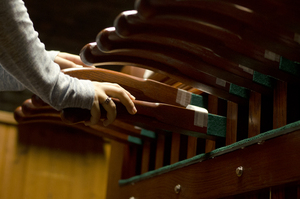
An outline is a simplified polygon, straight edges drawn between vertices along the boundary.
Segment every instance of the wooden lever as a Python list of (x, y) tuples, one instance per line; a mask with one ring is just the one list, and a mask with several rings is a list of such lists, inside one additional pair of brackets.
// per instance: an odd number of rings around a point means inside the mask
[[(82, 122), (89, 121), (89, 120), (91, 116), (90, 110), (86, 109), (74, 108), (66, 108), (61, 111), (61, 118), (63, 122), (70, 124), (74, 124)], [(103, 109), (102, 107), (100, 108), (101, 112), (101, 117), (103, 117), (102, 111)], [(105, 114), (106, 116), (106, 111)]]
[[(86, 109), (76, 108), (66, 108), (61, 111), (61, 118), (63, 122), (70, 124), (74, 124), (82, 122), (89, 121), (91, 117), (91, 115), (90, 110)], [(118, 115), (121, 114), (129, 114), (124, 106), (119, 101), (115, 99), (114, 102), (118, 108)], [(107, 116), (107, 112), (101, 104), (100, 105), (101, 116), (100, 119), (105, 119)]]
[[(138, 111), (135, 115), (131, 115), (127, 110), (125, 106), (117, 99), (112, 99), (116, 105), (117, 109), (117, 119), (128, 124), (151, 130), (163, 129), (170, 132), (175, 131), (182, 134), (191, 135), (197, 137), (205, 138), (210, 139), (215, 139), (215, 136), (209, 135), (207, 133), (207, 127), (203, 126), (195, 125), (195, 111), (180, 107), (162, 103), (155, 103), (143, 101), (135, 100), (134, 103)], [(68, 124), (74, 124), (86, 121), (89, 121), (90, 117), (91, 117), (90, 110), (77, 108), (67, 108), (60, 112), (62, 121)], [(102, 107), (100, 107), (102, 120), (106, 117), (106, 110)], [(47, 107), (42, 107), (41, 111), (47, 110)]]
[[(89, 121), (91, 116), (90, 110), (86, 109), (76, 108), (66, 108), (61, 111), (61, 117), (62, 121), (68, 124), (74, 124), (82, 122)], [(50, 106), (46, 103), (36, 95), (34, 95), (31, 97), (31, 101), (34, 106), (38, 108)], [(102, 119), (106, 118), (106, 115), (107, 113), (104, 108), (100, 105), (101, 117)], [(32, 103), (24, 103), (23, 108), (25, 111), (29, 108), (27, 106), (31, 104)], [(28, 110), (28, 114), (33, 111), (33, 108), (31, 107), (29, 112)], [(44, 111), (46, 110), (41, 110)]]

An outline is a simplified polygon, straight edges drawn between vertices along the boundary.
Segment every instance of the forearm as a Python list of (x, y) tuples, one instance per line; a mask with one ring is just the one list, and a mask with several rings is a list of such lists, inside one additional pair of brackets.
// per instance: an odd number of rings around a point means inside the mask
[[(14, 77), (10, 74), (0, 65), (0, 91), (21, 91), (25, 89), (25, 86), (22, 84)], [(59, 51), (47, 51), (52, 60), (54, 61), (55, 57), (58, 55)]]

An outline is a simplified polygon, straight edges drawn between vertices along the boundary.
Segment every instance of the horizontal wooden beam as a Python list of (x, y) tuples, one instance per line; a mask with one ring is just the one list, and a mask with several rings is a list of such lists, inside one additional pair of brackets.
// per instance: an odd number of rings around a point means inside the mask
[[(156, 198), (178, 198), (178, 194), (183, 198), (210, 198), (216, 198), (239, 194), (300, 180), (300, 152), (300, 129), (292, 132), (266, 141), (262, 143), (256, 144), (201, 162), (176, 170), (142, 181), (128, 185), (119, 187), (119, 198), (128, 198), (132, 197), (145, 199)], [(236, 174), (236, 169), (242, 167), (243, 171), (240, 177)], [(177, 184), (181, 186), (180, 192), (176, 194), (174, 189)]]
[(14, 118), (13, 113), (4, 111), (0, 111), (0, 123), (10, 124), (12, 125), (16, 125), (17, 123), (15, 119)]

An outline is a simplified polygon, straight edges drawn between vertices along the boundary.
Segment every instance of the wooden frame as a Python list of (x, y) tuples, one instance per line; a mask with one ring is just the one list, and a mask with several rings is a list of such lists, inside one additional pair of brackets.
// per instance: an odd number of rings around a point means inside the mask
[[(107, 199), (114, 198), (131, 198), (129, 197), (140, 198), (192, 198), (196, 197), (205, 199), (212, 198), (218, 198), (255, 191), (265, 188), (287, 183), (291, 183), (300, 180), (300, 173), (298, 169), (300, 165), (300, 161), (296, 160), (299, 158), (300, 142), (299, 130), (292, 133), (266, 141), (262, 145), (257, 144), (202, 162), (188, 166), (184, 168), (177, 170), (143, 181), (120, 187), (118, 185), (118, 179), (110, 179), (109, 183)], [(237, 177), (236, 170), (239, 166), (243, 166), (244, 171), (241, 177)], [(181, 192), (178, 194), (175, 193), (174, 188), (177, 184), (181, 185)], [(286, 165), (293, 165), (290, 169), (286, 170)], [(112, 145), (117, 151), (118, 147), (114, 144)], [(114, 168), (114, 172), (118, 173), (118, 169)], [(258, 161), (258, 157), (265, 157)]]
[[(299, 3), (292, 0), (287, 3), (283, 1), (271, 2), (264, 0), (258, 4), (248, 1), (240, 2), (233, 0), (198, 1), (138, 0), (135, 5), (138, 11), (121, 13), (116, 19), (114, 28), (105, 29), (99, 33), (95, 43), (88, 44), (81, 50), (81, 58), (86, 64), (103, 65), (115, 64), (125, 66), (136, 66), (154, 71), (172, 78), (168, 81), (176, 87), (181, 84), (200, 89), (208, 94), (208, 108), (211, 113), (226, 116), (226, 138), (207, 137), (205, 128), (194, 128), (193, 123), (195, 112), (167, 104), (158, 104), (147, 102), (135, 101), (138, 111), (136, 116), (129, 115), (117, 100), (118, 118), (129, 125), (129, 129), (136, 125), (153, 131), (157, 135), (156, 139), (147, 139), (141, 135), (142, 145), (128, 143), (128, 135), (139, 135), (137, 131), (127, 132), (116, 127), (108, 130), (98, 126), (90, 128), (79, 126), (74, 127), (111, 138), (112, 149), (110, 162), (111, 168), (109, 172), (107, 199), (122, 198), (228, 198), (259, 198), (261, 192), (264, 197), (284, 198), (286, 186), (289, 190), (291, 184), (293, 190), (289, 197), (300, 198), (300, 169), (300, 129), (298, 109), (287, 105), (290, 100), (298, 97), (296, 92), (288, 92), (290, 87), (299, 87), (300, 82), (297, 76), (278, 70), (278, 52), (294, 61), (300, 61), (298, 40), (291, 37), (290, 33), (299, 34), (299, 27), (295, 27), (295, 21), (289, 21), (280, 25), (268, 20), (277, 19), (276, 13), (265, 14), (260, 5), (268, 5), (273, 9), (285, 8), (281, 11), (277, 14), (285, 19), (294, 19), (299, 22), (300, 16), (292, 16), (299, 8)], [(144, 90), (138, 84), (145, 85), (155, 92), (164, 87), (174, 95), (176, 89), (157, 83), (158, 88), (150, 87), (150, 81), (144, 82), (139, 79), (102, 70), (85, 69), (81, 71), (65, 71), (65, 73), (80, 78), (98, 80), (95, 74), (101, 71), (110, 75), (100, 81), (111, 81), (115, 78), (128, 89)], [(46, 122), (50, 120), (56, 123), (59, 115), (46, 108), (32, 109), (28, 106), (23, 106), (23, 112), (20, 108), (15, 111), (19, 122)], [(270, 88), (252, 83), (251, 76), (242, 72), (238, 65), (244, 66), (276, 78), (274, 87)], [(229, 93), (230, 82), (250, 89), (250, 98), (245, 98)], [(157, 100), (151, 97), (152, 94), (140, 94), (146, 100)], [(276, 58), (266, 58), (268, 50)], [(216, 80), (226, 80), (224, 85), (218, 84)], [(258, 33), (263, 33), (262, 37), (254, 37)], [(183, 162), (179, 152), (184, 152)], [(283, 26), (285, 30), (276, 30)], [(241, 14), (240, 19), (234, 15)], [(201, 10), (205, 15), (198, 14)], [(174, 102), (163, 99), (169, 103)], [(183, 6), (183, 11), (179, 10)], [(196, 151), (200, 148), (201, 152)]]

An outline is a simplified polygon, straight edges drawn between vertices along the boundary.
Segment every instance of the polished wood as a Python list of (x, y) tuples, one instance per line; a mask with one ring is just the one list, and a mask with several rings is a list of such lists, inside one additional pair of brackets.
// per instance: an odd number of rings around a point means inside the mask
[[(157, 23), (148, 23), (139, 18), (138, 13), (129, 14), (124, 11), (123, 15), (119, 15), (116, 19), (116, 30), (110, 28), (102, 30), (98, 35), (98, 42), (97, 44), (102, 51), (107, 52), (124, 48), (138, 48), (140, 43), (144, 43), (145, 47), (152, 44), (158, 44), (183, 50), (192, 54), (197, 55), (199, 59), (216, 67), (216, 66), (224, 70), (231, 72), (247, 79), (251, 79), (251, 75), (247, 73), (231, 60), (224, 58), (221, 49), (222, 44), (208, 36), (198, 35), (200, 37), (195, 37), (196, 35), (192, 35), (189, 33), (183, 33), (179, 31), (175, 31), (167, 26), (157, 26)], [(188, 38), (186, 34), (190, 35)], [(130, 43), (132, 45), (125, 45)], [(121, 33), (122, 37), (119, 36)]]
[(137, 169), (137, 154), (138, 150), (141, 150), (141, 147), (137, 148), (136, 146), (131, 146), (127, 144), (125, 145), (124, 146), (123, 151), (122, 151), (124, 155), (123, 155), (122, 169), (122, 174), (121, 179), (127, 179), (134, 176), (138, 174), (136, 171)]
[[(159, 43), (171, 45), (176, 48), (184, 49), (186, 51), (194, 54), (206, 62), (213, 63), (212, 65), (217, 66), (243, 76), (247, 77), (247, 73), (238, 66), (243, 66), (254, 70), (264, 74), (268, 74), (279, 79), (296, 84), (300, 84), (296, 76), (288, 73), (282, 73), (279, 69), (279, 64), (277, 59), (273, 60), (267, 59), (266, 52), (272, 52), (267, 48), (262, 48), (255, 46), (250, 42), (242, 45), (239, 38), (235, 44), (228, 45), (232, 42), (231, 37), (237, 37), (234, 33), (225, 31), (223, 34), (229, 34), (223, 37), (224, 42), (217, 38), (216, 37), (222, 34), (218, 32), (214, 38), (211, 34), (212, 29), (207, 30), (205, 34), (196, 30), (202, 25), (207, 28), (199, 28), (202, 31), (208, 28), (215, 29), (215, 31), (219, 31), (224, 32), (224, 30), (220, 29), (209, 23), (200, 24), (195, 20), (186, 21), (175, 16), (167, 18), (164, 17), (151, 19), (145, 21), (140, 18), (138, 13), (130, 13), (124, 12), (116, 18), (116, 31), (118, 34), (123, 36), (123, 39), (139, 41), (149, 43)], [(104, 51), (115, 48), (118, 46), (110, 44), (109, 48), (103, 48)], [(113, 36), (112, 40), (116, 40), (118, 38)], [(280, 53), (277, 57), (278, 60), (281, 54)], [(185, 26), (181, 29), (177, 27)]]
[[(65, 123), (73, 123), (73, 121), (76, 116), (76, 120), (80, 120), (84, 121), (91, 116), (88, 110), (74, 109), (70, 110), (72, 113), (72, 115), (64, 115), (64, 111), (60, 112), (60, 113), (49, 106), (49, 105), (42, 101), (38, 96), (34, 95), (30, 99), (26, 100), (22, 105), (21, 109), (24, 114), (28, 117), (29, 116), (35, 115), (36, 116), (41, 114), (44, 116), (49, 115), (53, 116), (57, 116), (60, 114), (60, 116)], [(111, 132), (113, 134), (112, 132), (118, 132), (117, 134), (121, 133), (148, 140), (150, 141), (152, 139), (148, 137), (141, 135), (141, 130), (136, 128), (135, 127), (135, 126), (121, 121), (119, 120), (115, 120), (113, 124), (109, 126), (109, 130), (107, 130), (103, 127), (99, 127), (93, 126), (92, 128), (94, 129), (101, 130), (105, 132), (112, 130)], [(15, 117), (19, 119), (18, 120), (20, 123), (23, 119), (24, 118), (18, 116), (18, 114), (15, 114)], [(106, 115), (106, 112), (101, 109), (102, 118)], [(65, 110), (66, 111), (68, 111), (68, 109)]]
[[(273, 114), (273, 128), (275, 129), (286, 125), (287, 123), (287, 83), (285, 82), (277, 81), (277, 83), (274, 90), (274, 98), (273, 107), (274, 105)], [(285, 190), (283, 186), (281, 185), (282, 186), (272, 187), (270, 188), (271, 196), (272, 198), (279, 199), (284, 199), (285, 197)]]
[(176, 101), (178, 91), (179, 90), (175, 88), (160, 82), (149, 79), (146, 79), (110, 70), (98, 68), (85, 68), (83, 69), (67, 69), (63, 70), (64, 73), (69, 75), (75, 77), (82, 79), (88, 79), (92, 81), (105, 82), (117, 83), (118, 84), (128, 91), (139, 100), (147, 101), (152, 102), (158, 102), (165, 103), (178, 106), (183, 106)]
[(157, 138), (157, 143), (155, 159), (155, 169), (158, 169), (164, 166), (164, 160), (165, 156), (164, 158), (165, 144), (165, 135), (159, 133)]
[[(191, 158), (195, 156), (197, 153), (197, 140), (198, 140), (197, 138), (192, 136), (188, 136), (188, 143), (187, 154), (187, 158)], [(216, 141), (210, 140), (212, 143)]]
[(120, 193), (115, 192), (118, 191), (118, 182), (121, 178), (122, 172), (122, 166), (119, 166), (123, 164), (124, 150), (125, 145), (118, 142), (112, 140), (111, 143), (111, 155), (109, 160), (109, 164), (110, 166), (108, 170), (108, 173), (107, 190), (106, 198), (115, 198), (115, 196)]
[[(205, 137), (211, 139), (215, 139), (214, 136), (207, 135), (207, 127), (203, 126), (204, 127), (196, 126), (194, 124), (194, 115), (195, 111), (193, 110), (186, 109), (182, 107), (173, 106), (168, 104), (156, 103), (135, 100), (134, 102), (137, 109), (139, 110), (137, 114), (133, 115), (129, 114), (124, 105), (121, 104), (121, 102), (115, 99), (114, 101), (117, 106), (118, 115), (117, 119), (132, 125), (140, 126), (140, 127), (152, 130), (161, 129), (173, 131), (174, 130), (184, 134), (191, 135), (198, 137)], [(16, 112), (15, 116), (19, 122), (32, 119), (35, 117), (31, 115), (41, 116), (42, 113), (45, 113), (44, 117), (60, 117), (60, 113), (54, 110), (50, 106), (40, 107), (36, 107), (32, 104), (30, 99), (23, 103), (22, 107)], [(90, 114), (90, 110), (68, 108), (63, 111), (61, 116), (63, 121), (67, 123), (74, 124), (89, 120)], [(106, 115), (104, 112), (102, 116)], [(102, 127), (97, 126), (98, 129)], [(169, 114), (173, 112), (175, 114)], [(167, 117), (163, 116), (167, 114)], [(28, 116), (26, 119), (25, 115)]]
[(17, 125), (15, 124), (17, 124), (16, 120), (14, 118), (13, 114), (9, 112), (1, 111), (0, 112), (0, 123), (11, 124)]
[(273, 120), (273, 128), (278, 128), (287, 124), (287, 83), (285, 82), (277, 81), (276, 88), (275, 86), (274, 93), (274, 100)]
[[(218, 98), (216, 96), (210, 95), (208, 97), (208, 110), (209, 112), (214, 114), (218, 114)], [(212, 140), (206, 140), (205, 151), (206, 153), (210, 152), (215, 149), (216, 142)]]
[(146, 141), (145, 143), (144, 141), (143, 147), (142, 158), (141, 163), (142, 161), (141, 170), (141, 174), (145, 173), (149, 171), (150, 158), (151, 154), (151, 143)]
[[(218, 198), (252, 191), (284, 183), (293, 182), (299, 179), (300, 175), (298, 170), (300, 162), (290, 157), (293, 156), (298, 157), (299, 146), (299, 130), (283, 136), (284, 139), (279, 137), (266, 141), (261, 145), (253, 145), (241, 150), (236, 151), (205, 161), (181, 169), (157, 176), (153, 178), (130, 185), (119, 187), (120, 193), (115, 193), (115, 197), (127, 198), (131, 197), (142, 198), (178, 198), (176, 197), (190, 198), (196, 196), (199, 198)], [(235, 171), (238, 166), (244, 166), (244, 172), (241, 177), (237, 177)], [(179, 183), (182, 188), (179, 195), (175, 194), (174, 187)], [(294, 165), (286, 171), (286, 164)], [(273, 157), (271, 158), (263, 158), (256, 162), (257, 157)], [(146, 189), (152, 190), (148, 192), (142, 191)], [(193, 188), (195, 185), (197, 188)]]
[(251, 92), (249, 102), (249, 122), (248, 133), (248, 137), (252, 137), (257, 135), (260, 134), (261, 118), (261, 93)]
[[(22, 124), (46, 123), (60, 125), (65, 125), (67, 124), (66, 123), (62, 121), (60, 116), (58, 113), (54, 114), (47, 114), (47, 111), (45, 114), (31, 115), (28, 116), (24, 114), (23, 110), (22, 112), (22, 107), (18, 107), (14, 112), (14, 116), (19, 123)], [(100, 125), (96, 125), (91, 127), (91, 128), (86, 126), (82, 124), (77, 124), (75, 125), (66, 125), (68, 126), (72, 129), (78, 129), (84, 132), (101, 137), (103, 136), (111, 139), (116, 140), (122, 143), (130, 144), (134, 144), (128, 142), (128, 134), (127, 134), (106, 128)]]
[[(118, 108), (118, 117), (117, 119), (128, 123), (134, 125), (144, 128), (152, 130), (161, 129), (173, 131), (178, 131), (179, 133), (196, 136), (197, 137), (206, 137), (214, 140), (214, 137), (207, 134), (207, 127), (203, 126), (204, 127), (196, 126), (194, 124), (194, 117), (195, 111), (183, 108), (160, 103), (154, 103), (142, 101), (135, 100), (134, 102), (136, 107), (139, 111), (134, 115), (130, 115), (125, 108), (118, 100), (114, 100)], [(68, 114), (73, 115), (70, 111)]]
[[(146, 18), (153, 16), (153, 14), (157, 14), (166, 13), (162, 8), (169, 7), (173, 8), (173, 9), (177, 7), (184, 8), (183, 11), (187, 9), (187, 7), (202, 8), (229, 16), (233, 17), (240, 16), (240, 20), (246, 23), (251, 23), (257, 22), (256, 26), (261, 26), (265, 25), (267, 28), (276, 27), (289, 30), (293, 32), (299, 32), (299, 28), (296, 27), (296, 21), (299, 20), (299, 16), (296, 14), (299, 7), (299, 3), (295, 1), (278, 1), (274, 2), (270, 1), (261, 1), (257, 3), (254, 3), (250, 1), (244, 1), (242, 2), (234, 0), (218, 1), (209, 2), (193, 1), (185, 1), (177, 2), (170, 0), (161, 1), (153, 0), (138, 0), (135, 7), (140, 13), (141, 11), (143, 17)], [(180, 9), (176, 11), (180, 13)]]
[[(198, 22), (195, 28), (199, 28), (199, 31), (205, 31), (211, 29), (210, 34), (219, 37), (223, 37), (221, 33), (227, 31), (227, 33), (234, 33), (236, 39), (242, 43), (245, 41), (260, 46), (264, 49), (268, 49), (291, 59), (299, 59), (297, 53), (294, 53), (299, 50), (299, 46), (294, 40), (294, 35), (295, 31), (288, 30), (281, 27), (278, 23), (278, 14), (285, 9), (290, 9), (283, 17), (286, 21), (282, 22), (285, 26), (293, 17), (293, 21), (300, 21), (300, 17), (295, 12), (288, 4), (279, 6), (273, 6), (272, 3), (261, 3), (264, 5), (255, 4), (251, 2), (242, 3), (235, 1), (234, 3), (222, 1), (207, 2), (199, 1), (182, 1), (178, 2), (170, 1), (159, 1), (140, 0), (136, 7), (140, 15), (147, 20), (158, 18), (164, 19), (169, 17), (173, 19), (183, 17), (185, 20), (192, 19), (196, 22)], [(271, 16), (277, 19), (277, 24), (270, 20), (272, 19), (265, 20)], [(211, 24), (211, 27), (202, 28), (202, 24)], [(265, 9), (263, 12), (260, 6), (265, 5)], [(215, 31), (221, 32), (216, 35)], [(229, 40), (233, 41), (234, 36)], [(184, 26), (187, 24), (183, 24), (180, 26)]]
[(94, 194), (99, 198), (105, 198), (107, 184), (108, 156), (110, 152), (110, 145), (101, 138), (90, 135), (77, 130), (70, 131), (64, 127), (52, 125), (18, 125), (18, 126), (0, 123), (0, 198), (11, 199), (24, 199), (28, 197), (34, 199), (51, 197), (64, 199), (71, 198), (92, 198)]
[[(169, 67), (174, 67), (181, 72), (192, 77), (198, 76), (199, 77), (206, 77), (206, 74), (219, 77), (219, 78), (238, 85), (267, 94), (270, 94), (270, 89), (252, 81), (251, 75), (247, 74), (238, 64), (235, 64), (215, 54), (208, 49), (206, 49), (192, 42), (188, 42), (184, 40), (177, 41), (177, 40), (170, 38), (167, 35), (163, 37), (153, 37), (153, 33), (144, 35), (137, 38), (132, 37), (122, 38), (111, 28), (102, 30), (98, 35), (97, 40), (97, 45), (100, 50), (107, 53), (113, 53), (118, 54), (135, 52), (135, 56), (145, 59), (152, 59), (169, 65)], [(210, 38), (204, 37), (206, 41)], [(194, 76), (191, 72), (195, 73)]]
[(180, 134), (175, 132), (173, 132), (172, 135), (171, 147), (171, 151), (170, 164), (173, 164), (179, 161), (180, 147)]
[[(264, 132), (281, 127), (300, 119), (298, 102), (297, 89), (300, 84), (299, 77), (295, 74), (281, 71), (279, 67), (282, 56), (294, 61), (300, 61), (299, 30), (299, 4), (296, 0), (279, 1), (262, 0), (261, 2), (229, 0), (202, 1), (146, 0), (137, 0), (135, 6), (136, 10), (124, 12), (117, 16), (113, 27), (100, 30), (94, 43), (87, 44), (81, 51), (81, 57), (84, 63), (101, 67), (116, 65), (124, 67), (124, 72), (131, 67), (138, 67), (137, 75), (141, 78), (101, 69), (64, 70), (65, 73), (75, 77), (97, 81), (108, 81), (118, 83), (142, 100), (134, 101), (138, 110), (137, 115), (130, 115), (118, 100), (113, 99), (117, 106), (118, 112), (117, 123), (111, 128), (106, 129), (99, 125), (88, 127), (74, 125), (69, 126), (60, 120), (59, 113), (29, 101), (16, 111), (16, 118), (21, 124), (32, 125), (49, 123), (63, 127), (110, 138), (113, 149), (111, 155), (107, 199), (120, 198), (218, 198), (226, 199), (241, 198), (297, 198), (299, 194), (299, 148), (300, 144), (299, 125), (290, 131), (285, 128), (281, 135), (272, 136), (267, 132), (268, 139), (250, 139), (255, 136), (260, 137)], [(174, 101), (178, 88), (208, 97), (208, 110), (210, 114), (216, 114), (227, 117), (226, 138), (219, 138), (206, 135), (207, 128), (197, 129), (193, 126), (194, 112), (178, 106)], [(269, 87), (253, 81), (255, 71), (270, 76), (275, 82), (274, 87)], [(250, 93), (249, 98), (243, 98), (231, 93), (229, 88), (234, 84), (246, 88)], [(147, 138), (135, 126), (155, 132), (156, 138)], [(129, 134), (141, 138), (142, 146), (128, 143)], [(145, 69), (153, 71), (149, 78), (153, 77), (156, 81), (143, 79)], [(243, 166), (243, 173), (239, 177), (235, 171), (239, 166)], [(126, 184), (118, 184), (119, 179), (124, 182), (130, 178), (135, 180)], [(177, 194), (174, 189), (177, 184), (182, 188)], [(85, 110), (88, 117), (77, 121), (89, 120), (89, 111)], [(154, 175), (153, 169), (158, 169), (159, 175)], [(195, 159), (197, 154), (202, 154), (203, 158)], [(78, 113), (68, 112), (76, 118)], [(69, 111), (64, 109), (63, 115)]]
[(235, 143), (237, 139), (237, 134), (238, 116), (238, 104), (237, 104), (233, 102), (228, 101), (227, 104), (227, 123), (226, 140), (226, 145), (229, 145)]
[[(158, 62), (152, 59), (160, 55), (159, 54), (149, 59), (145, 59), (137, 56), (149, 56), (149, 53), (141, 50), (137, 50), (125, 51), (121, 53), (115, 52), (108, 53), (104, 53), (99, 50), (95, 44), (88, 44), (81, 50), (81, 57), (83, 61), (87, 64), (94, 64), (99, 66), (104, 65), (112, 65), (110, 64), (119, 65), (131, 65), (140, 67), (148, 69), (154, 71), (159, 72), (179, 82), (181, 82), (191, 86), (195, 88), (201, 89), (202, 91), (216, 95), (222, 98), (237, 102), (247, 104), (246, 99), (229, 93), (229, 84), (227, 81), (225, 84), (225, 88), (222, 84), (221, 87), (216, 81), (220, 79), (213, 76), (209, 76), (202, 73), (205, 77), (199, 78), (199, 70), (194, 74), (195, 69), (191, 70), (187, 70), (183, 68), (180, 68), (189, 74), (185, 74), (169, 65), (168, 64), (166, 59), (164, 59), (165, 63)], [(205, 81), (207, 83), (202, 83)], [(201, 82), (198, 81), (201, 79)]]

